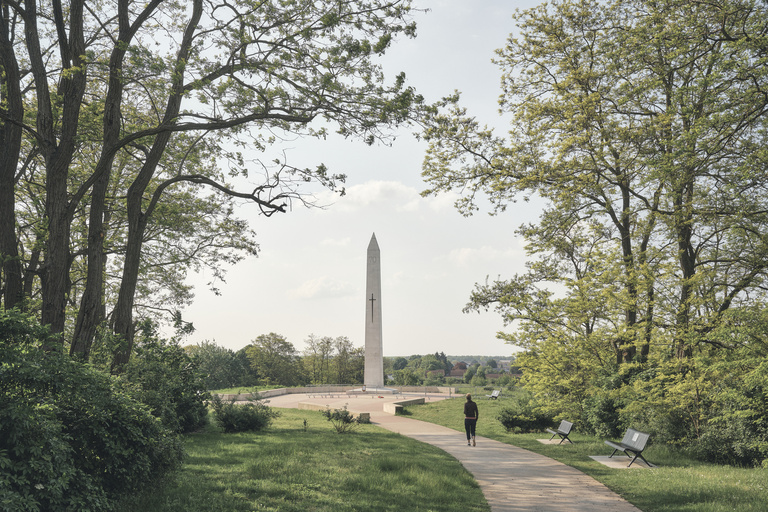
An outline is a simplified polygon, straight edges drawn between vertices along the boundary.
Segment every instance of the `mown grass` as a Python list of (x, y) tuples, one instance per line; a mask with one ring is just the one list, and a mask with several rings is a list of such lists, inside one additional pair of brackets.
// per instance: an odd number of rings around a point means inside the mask
[[(501, 409), (511, 405), (511, 400), (503, 396), (497, 400), (488, 400), (481, 394), (476, 398), (480, 415), (476, 434), (540, 453), (574, 467), (598, 480), (645, 512), (762, 512), (768, 509), (768, 469), (739, 468), (705, 463), (689, 458), (670, 447), (650, 445), (644, 453), (645, 458), (659, 467), (652, 469), (611, 469), (589, 458), (590, 455), (610, 455), (612, 450), (600, 439), (575, 432), (570, 436), (575, 444), (543, 445), (536, 440), (550, 437), (546, 434), (508, 434), (496, 417)], [(439, 402), (407, 407), (404, 413), (411, 418), (434, 423), (463, 431), (463, 397)]]
[(362, 425), (351, 434), (338, 434), (320, 412), (281, 409), (281, 415), (266, 432), (245, 434), (224, 434), (214, 428), (187, 437), (186, 448), (189, 455), (181, 471), (138, 495), (127, 498), (121, 503), (119, 512), (169, 512), (173, 511), (208, 512), (272, 511), (291, 512), (327, 511), (468, 511), (485, 512), (490, 510), (477, 483), (458, 461), (439, 449), (370, 425)]

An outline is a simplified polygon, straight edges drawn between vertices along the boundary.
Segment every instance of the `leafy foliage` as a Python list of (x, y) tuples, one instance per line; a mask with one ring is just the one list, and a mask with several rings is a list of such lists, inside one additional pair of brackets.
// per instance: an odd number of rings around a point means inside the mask
[(212, 277), (209, 286), (216, 291), (227, 266), (257, 252), (254, 233), (234, 211), (243, 200), (264, 216), (288, 212), (294, 204), (314, 206), (317, 186), (342, 195), (345, 176), (329, 169), (321, 162), (299, 168), (279, 146), (282, 140), (304, 136), (324, 139), (330, 130), (368, 144), (393, 141), (392, 128), (413, 119), (424, 101), (406, 82), (403, 73), (387, 79), (379, 60), (399, 37), (415, 37), (411, 0), (355, 0), (340, 2), (245, 0), (224, 7), (217, 1), (122, 3), (111, 5), (92, 0), (75, 0), (68, 5), (10, 5), (0, 16), (3, 38), (0, 79), (2, 98), (0, 181), (0, 248), (4, 278), (1, 298), (7, 308), (28, 299), (27, 306), (37, 308), (43, 322), (60, 335), (74, 325), (72, 352), (87, 361), (96, 331), (104, 325), (125, 342), (115, 354), (115, 368), (120, 372), (130, 357), (136, 319), (163, 318), (193, 300), (192, 290), (183, 282), (188, 272), (207, 269)]
[(245, 350), (251, 365), (259, 377), (259, 383), (266, 385), (296, 386), (305, 384), (307, 380), (297, 352), (293, 344), (287, 341), (284, 336), (274, 333), (258, 336)]
[(305, 340), (306, 348), (303, 354), (302, 363), (311, 384), (345, 384), (362, 383), (364, 375), (364, 351), (361, 347), (355, 348), (347, 337), (342, 336), (334, 338), (311, 335)]
[(512, 407), (505, 407), (499, 413), (497, 418), (505, 428), (507, 432), (523, 433), (534, 432), (540, 432), (554, 425), (553, 417), (545, 412), (531, 395), (528, 394), (517, 397)]
[(251, 369), (245, 350), (234, 351), (217, 345), (213, 342), (204, 341), (196, 345), (185, 347), (186, 351), (190, 354), (201, 374), (206, 389), (210, 390), (243, 386), (248, 387), (256, 384), (256, 374)]
[(168, 428), (181, 433), (190, 432), (202, 426), (207, 419), (207, 409), (206, 402), (209, 396), (204, 384), (203, 377), (199, 371), (195, 362), (177, 343), (164, 340), (158, 337), (154, 324), (145, 321), (141, 327), (138, 343), (135, 348), (135, 354), (125, 368), (123, 377), (134, 386), (136, 396), (145, 404), (149, 406), (153, 414), (162, 420)]
[(12, 311), (0, 313), (0, 502), (4, 510), (109, 510), (113, 499), (159, 477), (178, 466), (183, 454), (179, 438), (136, 399), (121, 381), (59, 353), (40, 350), (46, 332), (31, 319)]
[(329, 421), (331, 422), (336, 432), (340, 434), (352, 432), (356, 427), (362, 423), (358, 418), (357, 418), (348, 410), (346, 405), (340, 409), (332, 409), (328, 408), (322, 411), (322, 415)]
[(498, 337), (525, 350), (519, 359), (524, 382), (549, 412), (570, 417), (594, 433), (615, 433), (629, 426), (649, 430), (657, 441), (686, 445), (713, 460), (760, 465), (765, 459), (765, 379), (761, 367), (766, 335), (743, 321), (748, 314), (763, 320), (768, 279), (768, 151), (768, 65), (768, 4), (755, 0), (722, 0), (706, 2), (626, 0), (615, 2), (555, 0), (515, 14), (518, 30), (495, 55), (502, 72), (501, 111), (511, 117), (509, 136), (499, 136), (469, 115), (456, 94), (435, 105), (426, 121), (424, 135), (429, 144), (423, 175), (429, 187), (424, 194), (461, 191), (457, 206), (466, 216), (478, 211), (480, 194), (489, 199), (495, 212), (502, 212), (511, 201), (535, 199), (545, 205), (538, 221), (518, 228), (527, 243), (526, 272), (476, 286), (465, 311), (496, 310), (511, 329)]
[(229, 433), (264, 430), (269, 426), (273, 419), (279, 417), (279, 413), (266, 405), (256, 392), (254, 393), (246, 404), (235, 404), (235, 397), (224, 402), (219, 395), (213, 395), (211, 401), (216, 423), (223, 429), (225, 433)]

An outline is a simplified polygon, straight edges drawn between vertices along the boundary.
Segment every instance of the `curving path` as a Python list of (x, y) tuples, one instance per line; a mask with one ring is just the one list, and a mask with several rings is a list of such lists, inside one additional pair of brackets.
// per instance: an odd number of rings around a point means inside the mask
[[(640, 512), (635, 507), (594, 479), (571, 467), (544, 456), (510, 445), (482, 437), (477, 437), (477, 447), (466, 446), (465, 433), (437, 425), (383, 412), (383, 403), (399, 400), (391, 397), (327, 398), (312, 398), (302, 394), (269, 397), (269, 405), (275, 407), (298, 408), (299, 402), (310, 402), (338, 409), (346, 405), (351, 412), (370, 412), (372, 423), (389, 430), (439, 447), (456, 458), (472, 473), (479, 484), (493, 512), (579, 512)], [(433, 395), (428, 400), (438, 400), (443, 398)]]

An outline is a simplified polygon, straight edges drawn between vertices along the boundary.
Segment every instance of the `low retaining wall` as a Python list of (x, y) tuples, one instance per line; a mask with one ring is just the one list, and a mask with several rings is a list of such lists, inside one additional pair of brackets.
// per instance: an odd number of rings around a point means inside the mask
[(426, 400), (423, 398), (415, 398), (402, 400), (396, 402), (388, 403), (383, 403), (383, 411), (393, 415), (403, 411), (403, 407), (407, 405), (424, 404)]
[[(404, 406), (426, 403), (424, 398), (414, 398), (412, 399), (408, 399), (382, 404), (383, 410), (385, 412), (394, 415), (402, 411)], [(303, 410), (308, 410), (319, 411), (326, 410), (329, 406), (316, 403), (306, 402), (300, 402), (298, 405), (298, 409)], [(364, 415), (369, 413), (360, 413)]]
[[(289, 388), (282, 388), (260, 391), (258, 393), (261, 398), (268, 398), (288, 394), (312, 394), (335, 393), (345, 393), (352, 390), (360, 389), (362, 385), (329, 385), (327, 386), (295, 387)], [(455, 388), (448, 387), (426, 386), (403, 386), (391, 388), (397, 390), (401, 393), (422, 394), (434, 393), (447, 394), (456, 394)], [(249, 393), (243, 393), (239, 394), (223, 394), (219, 395), (222, 400), (229, 400), (233, 398), (236, 400), (246, 400), (252, 395)]]

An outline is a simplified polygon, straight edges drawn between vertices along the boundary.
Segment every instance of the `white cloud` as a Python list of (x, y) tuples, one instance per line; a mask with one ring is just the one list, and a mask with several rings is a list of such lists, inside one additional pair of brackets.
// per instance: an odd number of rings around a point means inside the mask
[(497, 261), (509, 261), (513, 259), (520, 259), (524, 256), (524, 252), (520, 249), (512, 248), (505, 248), (503, 249), (490, 246), (484, 246), (477, 248), (470, 248), (468, 247), (451, 250), (446, 257), (449, 262), (457, 266), (463, 267), (476, 265), (481, 263), (485, 263)]
[(327, 210), (336, 213), (343, 213), (358, 212), (371, 207), (376, 207), (400, 212), (413, 213), (425, 208), (435, 212), (439, 212), (452, 209), (458, 196), (452, 193), (442, 194), (436, 197), (422, 197), (417, 189), (399, 182), (378, 180), (351, 186), (346, 189), (346, 195), (342, 197), (321, 196), (319, 202), (324, 204), (333, 203)]
[(452, 191), (450, 192), (442, 192), (436, 196), (430, 196), (424, 199), (424, 200), (430, 209), (435, 212), (443, 213), (443, 212), (455, 210), (455, 203), (461, 196), (457, 193)]
[(290, 299), (312, 299), (320, 297), (326, 298), (347, 296), (353, 293), (355, 289), (350, 283), (330, 278), (326, 276), (321, 276), (304, 282), (296, 288), (287, 291), (287, 294)]
[(346, 237), (341, 239), (336, 239), (328, 238), (321, 241), (321, 245), (325, 246), (338, 247), (346, 247), (350, 246), (351, 242), (351, 237)]

